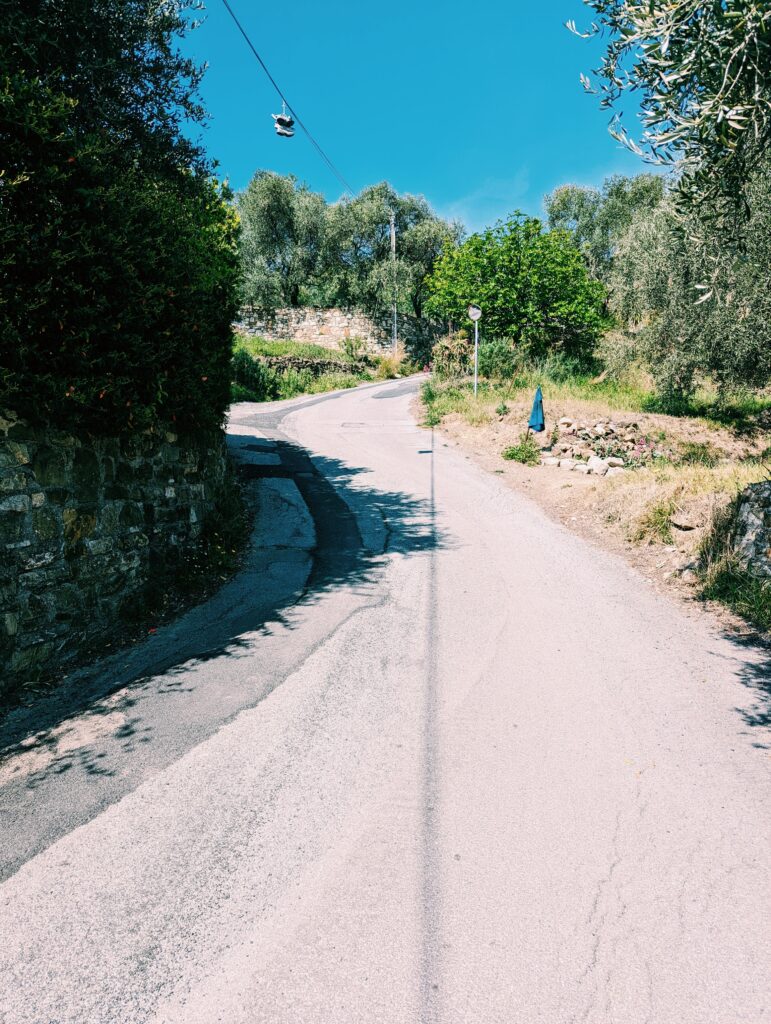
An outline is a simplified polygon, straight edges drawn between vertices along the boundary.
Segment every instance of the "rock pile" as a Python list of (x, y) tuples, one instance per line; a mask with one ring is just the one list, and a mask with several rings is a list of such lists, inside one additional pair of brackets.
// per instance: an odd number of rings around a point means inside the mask
[(639, 424), (635, 422), (605, 419), (587, 423), (564, 416), (556, 423), (559, 437), (545, 453), (542, 459), (542, 464), (586, 474), (602, 476), (614, 476), (623, 472), (625, 468), (642, 465), (666, 454), (654, 441), (639, 433)]

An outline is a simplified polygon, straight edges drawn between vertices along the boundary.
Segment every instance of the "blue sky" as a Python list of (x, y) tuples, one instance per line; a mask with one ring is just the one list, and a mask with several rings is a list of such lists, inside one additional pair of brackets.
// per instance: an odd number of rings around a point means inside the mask
[[(607, 133), (608, 114), (581, 87), (578, 74), (597, 65), (602, 44), (580, 40), (563, 27), (568, 18), (586, 26), (592, 12), (579, 0), (486, 0), (419, 3), (393, 0), (388, 7), (365, 2), (295, 0), (292, 4), (231, 0), (233, 7), (290, 102), (355, 191), (385, 179), (400, 191), (423, 194), (443, 216), (459, 218), (473, 231), (517, 209), (540, 215), (543, 195), (562, 182), (596, 185), (609, 173), (635, 174), (648, 168), (620, 146)], [(201, 90), (212, 120), (203, 134), (204, 144), (234, 188), (243, 189), (257, 168), (293, 174), (334, 201), (343, 190), (302, 133), (287, 141), (274, 136), (270, 114), (281, 108), (278, 98), (219, 0), (207, 0), (206, 21), (186, 40), (185, 49), (210, 65)]]

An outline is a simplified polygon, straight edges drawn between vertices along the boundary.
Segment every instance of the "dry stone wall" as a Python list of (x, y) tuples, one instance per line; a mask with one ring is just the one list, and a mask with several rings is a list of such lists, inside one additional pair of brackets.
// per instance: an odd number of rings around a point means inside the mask
[(771, 480), (748, 486), (739, 498), (734, 546), (740, 561), (754, 576), (771, 579)]
[[(246, 307), (241, 310), (235, 326), (242, 331), (271, 340), (287, 339), (305, 343), (311, 343), (332, 349), (337, 349), (344, 338), (360, 337), (371, 352), (388, 352), (392, 344), (392, 315), (386, 314), (370, 316), (358, 310), (330, 309), (305, 307), (280, 309), (272, 311)], [(409, 352), (420, 352), (428, 347), (445, 331), (441, 325), (399, 312), (397, 316), (397, 336)]]
[(230, 474), (222, 436), (188, 442), (172, 434), (143, 433), (123, 439), (80, 438), (30, 425), (7, 413), (0, 413), (0, 697), (28, 679), (60, 669), (97, 636), (107, 638), (121, 623), (128, 607), (137, 603), (149, 581), (161, 579), (199, 539), (206, 515), (214, 509)]

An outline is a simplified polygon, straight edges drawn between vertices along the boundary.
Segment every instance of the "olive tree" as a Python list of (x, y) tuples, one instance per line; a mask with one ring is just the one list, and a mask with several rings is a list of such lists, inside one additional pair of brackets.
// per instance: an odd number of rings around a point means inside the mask
[(740, 211), (748, 215), (745, 187), (751, 170), (771, 144), (771, 6), (767, 0), (724, 0), (705, 4), (703, 0), (584, 0), (597, 16), (587, 35), (607, 35), (610, 39), (601, 64), (592, 77), (582, 76), (585, 87), (600, 94), (602, 107), (614, 108), (626, 93), (640, 98), (643, 133), (630, 132), (617, 112), (610, 123), (613, 135), (647, 160), (681, 167), (680, 195), (690, 207), (709, 201), (715, 220)]
[[(400, 309), (419, 317), (423, 315), (427, 291), (427, 281), (436, 260), (446, 245), (457, 243), (462, 233), (460, 225), (446, 222), (437, 216), (423, 197), (398, 193), (385, 182), (364, 189), (356, 198), (344, 199), (329, 207), (323, 287), (331, 305), (357, 306), (374, 312), (389, 308), (395, 295)], [(391, 259), (390, 216), (393, 211), (397, 236), (397, 256), (394, 264)]]
[(690, 232), (700, 227), (693, 217), (684, 221), (669, 197), (653, 213), (638, 213), (618, 247), (611, 276), (611, 305), (619, 320), (638, 337), (640, 353), (651, 368), (664, 402), (674, 408), (693, 391), (700, 377), (705, 376), (714, 381), (723, 395), (737, 388), (766, 386), (771, 380), (771, 291), (768, 286), (768, 268), (771, 264), (771, 167), (768, 163), (749, 178), (746, 191), (750, 210), (743, 247), (735, 249), (726, 246), (721, 232), (715, 228), (702, 235), (699, 247), (693, 245)]
[(620, 239), (628, 228), (636, 212), (653, 210), (661, 201), (664, 193), (664, 180), (660, 175), (642, 174), (633, 177), (613, 176), (606, 178), (600, 189), (568, 184), (559, 187), (545, 197), (544, 204), (549, 228), (568, 231), (586, 260), (590, 273), (600, 280), (607, 281), (612, 265), (614, 253)]
[(282, 306), (296, 307), (314, 301), (316, 295), (314, 290), (326, 233), (326, 202), (320, 194), (312, 192), (292, 175), (284, 176), (260, 169), (253, 177), (246, 190), (238, 197), (237, 206), (241, 222), (241, 260), (243, 275), (243, 296), (246, 302), (259, 307), (273, 309)]

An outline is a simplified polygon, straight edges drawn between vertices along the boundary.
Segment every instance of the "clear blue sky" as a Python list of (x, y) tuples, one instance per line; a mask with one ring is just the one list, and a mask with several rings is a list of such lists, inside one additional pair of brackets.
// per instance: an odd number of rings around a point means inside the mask
[[(562, 26), (569, 17), (588, 25), (591, 12), (580, 0), (492, 0), (432, 2), (393, 0), (389, 6), (352, 0), (296, 0), (292, 4), (231, 0), (231, 4), (290, 102), (355, 191), (384, 179), (400, 190), (424, 195), (441, 215), (460, 218), (471, 231), (517, 210), (541, 215), (543, 195), (561, 182), (598, 185), (608, 173), (638, 173), (648, 168), (620, 146), (607, 133), (608, 114), (581, 87), (578, 74), (597, 65), (601, 44), (579, 40)], [(256, 168), (292, 173), (334, 201), (343, 190), (300, 131), (291, 141), (274, 136), (270, 113), (280, 109), (278, 98), (219, 0), (207, 0), (207, 19), (186, 41), (185, 50), (210, 64), (201, 90), (212, 120), (202, 136), (207, 149), (235, 190), (245, 187)]]

